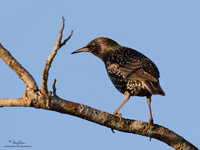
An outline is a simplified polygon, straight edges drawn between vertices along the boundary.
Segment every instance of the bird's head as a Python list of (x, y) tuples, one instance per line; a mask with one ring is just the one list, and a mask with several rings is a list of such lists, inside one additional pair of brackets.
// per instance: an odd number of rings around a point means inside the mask
[(84, 47), (75, 51), (70, 54), (73, 54), (83, 52), (89, 52), (93, 54), (103, 60), (104, 60), (107, 55), (109, 55), (109, 53), (111, 53), (119, 47), (121, 46), (116, 42), (111, 39), (102, 37), (98, 38), (97, 38), (93, 40)]

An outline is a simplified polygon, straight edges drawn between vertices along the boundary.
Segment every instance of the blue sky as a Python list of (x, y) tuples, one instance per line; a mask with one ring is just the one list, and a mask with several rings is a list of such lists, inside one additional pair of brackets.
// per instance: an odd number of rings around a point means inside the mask
[[(107, 76), (105, 68), (101, 60), (88, 53), (73, 55), (69, 53), (80, 48), (96, 37), (108, 37), (113, 39), (122, 45), (133, 48), (141, 52), (153, 60), (158, 67), (161, 75), (160, 82), (162, 87), (166, 93), (166, 97), (158, 96), (152, 96), (152, 107), (154, 122), (164, 126), (183, 136), (186, 139), (195, 145), (200, 148), (199, 128), (200, 120), (199, 116), (200, 112), (199, 88), (200, 82), (199, 77), (200, 71), (199, 66), (200, 62), (199, 57), (200, 22), (199, 20), (200, 8), (200, 0), (194, 0), (190, 1), (182, 0), (170, 0), (166, 1), (162, 0), (128, 0), (124, 1), (112, 0), (109, 1), (105, 0), (98, 1), (86, 0), (82, 1), (74, 0), (54, 0), (44, 1), (22, 0), (14, 1), (9, 0), (1, 2), (0, 17), (0, 41), (11, 53), (33, 76), (40, 87), (41, 75), (45, 62), (56, 42), (62, 21), (60, 17), (64, 16), (66, 20), (66, 27), (64, 33), (67, 36), (74, 29), (74, 34), (71, 39), (59, 52), (56, 57), (50, 70), (49, 85), (49, 90), (55, 77), (57, 80), (57, 93), (60, 97), (87, 105), (111, 113), (123, 102), (123, 95), (116, 90)], [(22, 140), (27, 144), (31, 145), (33, 150), (44, 149), (94, 149), (98, 150), (103, 149), (113, 149), (117, 150), (126, 149), (142, 149), (167, 150), (172, 149), (167, 145), (154, 139), (149, 143), (149, 138), (131, 134), (123, 133), (117, 131), (114, 135), (110, 129), (75, 117), (54, 112), (31, 108), (0, 108), (1, 124), (0, 149), (5, 150), (10, 148), (3, 147), (11, 140)], [(0, 92), (0, 98), (15, 98), (22, 97), (25, 89), (23, 83), (16, 75), (13, 71), (0, 60)], [(145, 97), (131, 97), (130, 101), (120, 110), (125, 118), (148, 121), (149, 117), (149, 112)]]

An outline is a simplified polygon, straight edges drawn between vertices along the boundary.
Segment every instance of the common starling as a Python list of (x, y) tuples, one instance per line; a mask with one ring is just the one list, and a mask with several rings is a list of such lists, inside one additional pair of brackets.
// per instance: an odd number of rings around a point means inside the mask
[(127, 101), (129, 100), (130, 96), (147, 96), (147, 102), (149, 107), (150, 115), (149, 123), (153, 125), (153, 120), (151, 108), (151, 96), (159, 94), (164, 96), (165, 94), (161, 87), (159, 83), (159, 71), (155, 64), (151, 60), (141, 53), (133, 49), (119, 45), (118, 43), (111, 39), (103, 37), (101, 37), (93, 40), (88, 44), (84, 47), (71, 53), (73, 54), (81, 52), (89, 52), (100, 58), (104, 63), (109, 77), (114, 85), (120, 92), (124, 94), (124, 102), (120, 106), (114, 113), (113, 115), (119, 116), (121, 119), (121, 114), (118, 114), (118, 112)]

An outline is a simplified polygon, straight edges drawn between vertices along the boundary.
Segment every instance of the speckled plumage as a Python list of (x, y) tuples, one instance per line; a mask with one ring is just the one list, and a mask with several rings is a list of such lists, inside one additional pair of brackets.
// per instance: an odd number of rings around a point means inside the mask
[(128, 100), (130, 96), (146, 96), (150, 111), (150, 123), (154, 123), (151, 114), (151, 109), (150, 105), (151, 99), (151, 95), (158, 94), (165, 96), (165, 94), (161, 87), (160, 88), (159, 79), (160, 75), (157, 67), (151, 60), (141, 53), (133, 49), (121, 46), (116, 42), (108, 38), (102, 38), (98, 38), (93, 40), (88, 44), (84, 47), (72, 53), (72, 54), (82, 52), (90, 52), (100, 58), (104, 63), (109, 77), (114, 85), (119, 91), (125, 95), (125, 100), (123, 104), (114, 112), (114, 115), (117, 115), (120, 109)]
[(159, 84), (159, 73), (158, 69), (154, 63), (149, 59), (145, 56), (137, 51), (126, 47), (120, 47), (116, 49), (115, 49), (104, 61), (108, 74), (111, 80), (117, 89), (123, 94), (126, 90), (127, 91), (133, 96), (145, 96), (149, 95), (158, 94), (165, 95)]

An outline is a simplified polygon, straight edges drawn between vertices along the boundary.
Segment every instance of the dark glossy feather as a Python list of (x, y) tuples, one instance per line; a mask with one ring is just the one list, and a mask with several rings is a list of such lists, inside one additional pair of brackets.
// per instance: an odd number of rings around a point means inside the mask
[(129, 48), (124, 47), (120, 47), (112, 52), (107, 58), (105, 62), (108, 74), (115, 86), (119, 91), (123, 93), (127, 90), (134, 95), (143, 96), (155, 94), (159, 94), (164, 95), (164, 93), (161, 87), (160, 87), (158, 78), (160, 77), (158, 68), (156, 66), (151, 60), (144, 55), (137, 51)]

